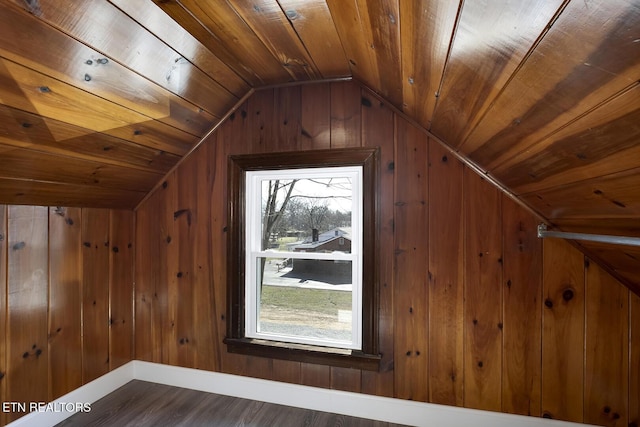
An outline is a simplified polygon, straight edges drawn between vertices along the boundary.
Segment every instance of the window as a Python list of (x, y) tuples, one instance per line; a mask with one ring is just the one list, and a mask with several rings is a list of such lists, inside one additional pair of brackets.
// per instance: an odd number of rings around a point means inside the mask
[(380, 361), (377, 352), (377, 321), (376, 202), (377, 151), (370, 149), (345, 149), (289, 153), (231, 156), (229, 163), (230, 200), (229, 207), (229, 318), (226, 340), (229, 351), (270, 357), (376, 370)]

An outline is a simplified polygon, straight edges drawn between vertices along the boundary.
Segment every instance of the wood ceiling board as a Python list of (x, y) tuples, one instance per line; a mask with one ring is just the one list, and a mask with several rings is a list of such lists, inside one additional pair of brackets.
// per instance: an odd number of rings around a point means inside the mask
[(162, 178), (162, 174), (149, 172), (75, 158), (44, 153), (36, 151), (8, 146), (0, 144), (0, 152), (3, 164), (0, 174), (1, 178), (52, 182), (50, 183), (65, 183), (98, 188), (99, 187), (122, 189), (143, 192), (147, 192)]
[(164, 11), (148, 0), (108, 0), (113, 4), (161, 40), (210, 77), (215, 80), (223, 87), (233, 94), (239, 99), (249, 91), (250, 87), (238, 74), (210, 51), (169, 16)]
[(133, 209), (146, 193), (107, 188), (98, 188), (87, 186), (18, 180), (0, 178), (0, 203), (14, 205), (28, 205), (82, 207), (124, 209)]
[(180, 4), (187, 10), (213, 34), (229, 52), (233, 53), (237, 61), (246, 69), (258, 76), (263, 84), (274, 84), (286, 82), (292, 80), (289, 73), (278, 59), (272, 54), (248, 25), (226, 1), (212, 1), (204, 2), (196, 0), (179, 0)]
[(632, 41), (638, 37), (636, 29), (640, 27), (640, 4), (625, 0), (600, 0), (588, 2), (571, 1), (548, 32), (503, 91), (461, 148), (470, 159), (489, 171), (507, 159), (525, 150), (533, 144), (636, 82), (640, 73), (640, 44)]
[[(180, 54), (164, 43), (110, 3), (98, 0), (87, 0), (80, 2), (69, 0), (39, 0), (36, 14), (39, 18), (102, 53), (110, 59), (121, 63), (152, 81), (216, 116), (221, 116), (237, 102), (238, 98), (188, 61)], [(14, 2), (29, 10), (28, 6), (20, 0), (2, 0)]]
[(584, 247), (584, 252), (591, 258), (600, 264), (606, 266), (614, 276), (618, 278), (630, 288), (636, 294), (640, 295), (640, 248), (631, 246), (617, 245), (611, 245), (600, 243), (579, 241), (578, 246)]
[(341, 0), (334, 0), (328, 2), (334, 20), (344, 48), (352, 66), (353, 76), (365, 82), (388, 101), (398, 108), (402, 108), (402, 73), (400, 27), (400, 12), (398, 0), (368, 2), (364, 0), (345, 1)]
[(253, 31), (271, 53), (283, 66), (294, 81), (301, 81), (321, 78), (322, 75), (289, 21), (276, 0), (226, 0), (233, 6), (237, 13)]
[(402, 111), (412, 117), (426, 129), (430, 128), (447, 56), (449, 44), (451, 40), (458, 12), (459, 2), (448, 0), (400, 0), (402, 76), (403, 96)]
[(595, 221), (604, 218), (640, 218), (640, 168), (605, 177), (601, 177), (586, 181), (538, 192), (525, 194), (520, 198), (526, 203), (545, 217), (553, 221), (560, 218), (590, 218)]
[(0, 143), (52, 154), (57, 154), (142, 170), (151, 172), (164, 173), (176, 164), (180, 157), (160, 150), (156, 150), (121, 139), (68, 124), (4, 106), (0, 106)]
[(483, 0), (468, 0), (464, 2), (453, 40), (430, 130), (436, 135), (453, 147), (458, 148), (479, 121), (526, 56), (534, 43), (545, 30), (563, 4), (565, 0), (540, 0), (521, 2), (505, 0), (487, 2)]
[(640, 167), (640, 89), (640, 84), (636, 84), (630, 89), (577, 120), (495, 169), (491, 174), (517, 194), (539, 191), (553, 187)]
[(144, 145), (178, 154), (184, 154), (186, 149), (197, 142), (198, 137), (151, 119), (141, 114), (105, 100), (75, 87), (59, 81), (0, 57), (0, 102), (8, 106), (89, 129), (96, 132), (102, 132)]
[(41, 21), (23, 10), (12, 7), (5, 7), (0, 15), (0, 55), (15, 62), (94, 94), (194, 135), (203, 136), (217, 118), (130, 70), (114, 61), (102, 62), (106, 59), (103, 55)]
[(366, 14), (367, 10), (359, 10), (358, 0), (326, 0), (337, 30), (350, 65), (352, 75), (373, 89), (379, 92), (380, 84), (380, 76), (374, 53), (372, 52), (373, 38), (371, 30), (367, 28), (369, 20)]
[(253, 87), (262, 84), (260, 77), (233, 55), (213, 33), (207, 28), (189, 11), (181, 4), (177, 1), (157, 0), (153, 0), (154, 3), (197, 40), (228, 66), (246, 82)]
[(321, 74), (325, 78), (333, 78), (349, 76), (351, 74), (348, 62), (343, 50), (342, 45), (328, 7), (325, 0), (278, 0), (279, 4)]

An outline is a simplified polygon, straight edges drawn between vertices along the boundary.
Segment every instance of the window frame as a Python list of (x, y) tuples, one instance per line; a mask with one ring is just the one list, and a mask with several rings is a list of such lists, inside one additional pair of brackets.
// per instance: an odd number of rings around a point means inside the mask
[[(363, 206), (362, 187), (363, 179), (362, 166), (352, 166), (274, 169), (255, 171), (245, 171), (245, 204), (247, 211), (244, 229), (249, 231), (245, 236), (245, 307), (249, 307), (245, 312), (245, 336), (252, 338), (339, 348), (347, 348), (361, 350), (362, 346), (362, 246), (362, 216)], [(351, 280), (352, 287), (351, 294), (352, 298), (351, 307), (352, 328), (349, 342), (329, 339), (317, 339), (301, 336), (261, 332), (258, 325), (260, 317), (261, 304), (259, 303), (258, 260), (269, 257), (274, 258), (287, 258), (303, 260), (348, 261), (352, 266)], [(262, 247), (262, 210), (263, 182), (275, 180), (328, 179), (337, 177), (352, 179), (351, 193), (354, 198), (351, 212), (352, 244), (350, 253), (330, 253), (283, 251), (272, 252)]]
[[(378, 192), (379, 148), (347, 148), (343, 149), (236, 155), (228, 156), (228, 189), (229, 193), (227, 239), (227, 333), (224, 341), (229, 352), (261, 356), (273, 358), (371, 370), (378, 370), (380, 362), (378, 351), (378, 288), (378, 246), (377, 238), (379, 197)], [(245, 336), (245, 273), (246, 247), (245, 222), (247, 217), (246, 204), (246, 172), (267, 170), (338, 167), (344, 166), (362, 166), (362, 188), (362, 303), (361, 307), (362, 321), (362, 346), (360, 350), (250, 338)]]

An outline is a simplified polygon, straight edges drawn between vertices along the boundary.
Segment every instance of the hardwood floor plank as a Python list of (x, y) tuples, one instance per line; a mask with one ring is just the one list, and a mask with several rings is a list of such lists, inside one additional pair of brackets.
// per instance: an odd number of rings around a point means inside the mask
[(391, 423), (280, 405), (174, 387), (142, 381), (134, 380), (92, 404), (90, 412), (79, 413), (58, 424), (57, 427), (82, 426), (134, 426), (138, 427), (163, 425), (180, 426), (204, 425), (209, 426), (298, 426), (321, 427), (330, 426), (353, 427), (392, 427), (401, 425)]

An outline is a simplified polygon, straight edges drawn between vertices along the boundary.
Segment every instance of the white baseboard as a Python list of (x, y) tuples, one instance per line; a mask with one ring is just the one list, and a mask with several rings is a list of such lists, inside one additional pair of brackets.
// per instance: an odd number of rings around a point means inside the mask
[[(140, 361), (133, 361), (79, 388), (55, 401), (58, 406), (71, 402), (93, 403), (133, 379), (278, 404), (414, 426), (454, 427), (471, 425), (481, 427), (565, 427), (586, 425), (546, 419), (417, 402), (278, 382)], [(10, 427), (51, 427), (75, 413), (67, 410), (59, 412), (33, 412), (9, 424)]]
[[(134, 376), (134, 362), (130, 362), (68, 393), (52, 402), (52, 410), (47, 410), (47, 407), (43, 408), (43, 412), (32, 412), (22, 417), (7, 425), (13, 427), (51, 427), (64, 420), (77, 412), (75, 409), (75, 404), (91, 404), (132, 380)], [(74, 410), (67, 410), (68, 406), (72, 406)]]

